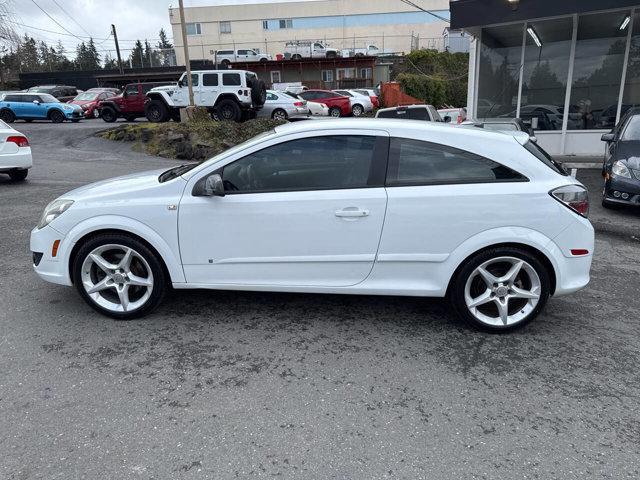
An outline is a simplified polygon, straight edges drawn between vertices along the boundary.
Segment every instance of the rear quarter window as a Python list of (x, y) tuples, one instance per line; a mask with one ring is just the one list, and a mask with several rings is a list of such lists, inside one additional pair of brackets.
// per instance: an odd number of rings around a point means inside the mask
[(240, 86), (241, 84), (241, 77), (239, 73), (224, 73), (223, 76), (223, 85), (228, 86)]

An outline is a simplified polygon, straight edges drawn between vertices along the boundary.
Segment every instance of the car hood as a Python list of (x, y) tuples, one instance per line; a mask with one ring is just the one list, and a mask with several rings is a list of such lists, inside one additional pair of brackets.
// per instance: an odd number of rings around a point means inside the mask
[(640, 169), (640, 141), (621, 141), (617, 144), (613, 160), (624, 160), (627, 166), (635, 170)]
[(85, 200), (90, 201), (97, 198), (114, 197), (129, 198), (134, 192), (138, 193), (162, 185), (159, 181), (159, 175), (169, 168), (165, 168), (117, 177), (112, 178), (86, 185), (78, 188), (66, 193), (60, 198), (70, 199), (76, 201), (80, 201)]
[(95, 100), (75, 100), (71, 102), (69, 102), (69, 104), (76, 105), (83, 105), (95, 102)]

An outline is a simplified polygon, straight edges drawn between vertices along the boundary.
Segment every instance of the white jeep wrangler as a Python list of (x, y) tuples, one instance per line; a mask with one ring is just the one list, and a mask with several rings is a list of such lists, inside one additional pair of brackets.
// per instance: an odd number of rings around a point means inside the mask
[[(244, 70), (206, 70), (191, 72), (195, 105), (207, 108), (213, 117), (222, 120), (240, 121), (255, 117), (256, 112), (264, 105), (266, 98), (266, 87), (263, 81), (259, 79), (255, 73)], [(180, 117), (179, 110), (189, 105), (189, 99), (186, 72), (178, 80), (176, 87), (172, 90), (153, 89), (147, 93), (145, 104), (145, 115), (150, 122), (163, 122), (173, 119), (177, 121)]]

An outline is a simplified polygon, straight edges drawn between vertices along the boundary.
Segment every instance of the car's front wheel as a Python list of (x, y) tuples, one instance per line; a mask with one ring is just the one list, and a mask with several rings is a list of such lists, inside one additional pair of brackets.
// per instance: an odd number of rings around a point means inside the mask
[(23, 181), (27, 178), (28, 174), (28, 169), (16, 169), (18, 170), (13, 170), (9, 172), (9, 176), (12, 181)]
[(160, 304), (166, 289), (166, 278), (161, 261), (151, 249), (137, 238), (124, 234), (102, 234), (91, 238), (79, 248), (73, 260), (73, 277), (75, 286), (88, 304), (96, 310), (115, 319), (126, 320), (142, 316), (150, 312)]
[(54, 123), (60, 123), (64, 122), (65, 119), (65, 115), (60, 111), (56, 109), (53, 109), (49, 115), (49, 119)]
[(145, 107), (145, 114), (147, 118), (150, 122), (166, 122), (169, 117), (169, 113), (167, 108), (165, 104), (160, 100), (154, 99), (149, 102)]
[(465, 320), (476, 327), (486, 331), (497, 332), (507, 332), (523, 326), (535, 318), (547, 302), (550, 292), (550, 273), (541, 261), (526, 250), (512, 247), (499, 247), (480, 252), (465, 263), (454, 280), (450, 290), (450, 298), (458, 314)]
[(334, 107), (329, 110), (329, 115), (332, 117), (336, 118), (341, 117), (342, 113), (341, 114), (341, 109), (337, 107)]
[(357, 104), (355, 105), (354, 105), (352, 109), (352, 113), (354, 117), (358, 117), (362, 115), (364, 113), (364, 109), (361, 105)]
[(112, 123), (116, 121), (118, 117), (118, 114), (112, 107), (106, 106), (101, 109), (100, 113), (103, 120), (104, 121), (108, 123)]

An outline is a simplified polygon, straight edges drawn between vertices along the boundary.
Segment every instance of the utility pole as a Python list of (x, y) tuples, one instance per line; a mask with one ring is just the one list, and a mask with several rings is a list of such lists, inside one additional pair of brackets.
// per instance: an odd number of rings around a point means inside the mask
[(179, 0), (179, 8), (180, 16), (181, 30), (184, 52), (185, 64), (186, 68), (188, 88), (189, 100), (189, 106), (191, 107), (195, 106), (194, 100), (193, 87), (190, 64), (189, 51), (187, 38), (186, 25), (184, 17), (184, 11), (183, 0)]
[(121, 75), (123, 75), (124, 74), (121, 56), (117, 35), (116, 28), (114, 24), (112, 24), (111, 27), (112, 29), (112, 33), (114, 38), (116, 51), (117, 54), (118, 66)]

